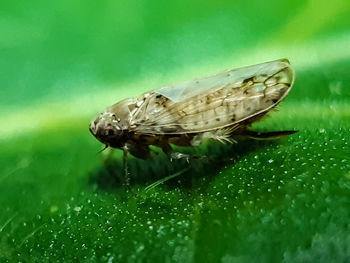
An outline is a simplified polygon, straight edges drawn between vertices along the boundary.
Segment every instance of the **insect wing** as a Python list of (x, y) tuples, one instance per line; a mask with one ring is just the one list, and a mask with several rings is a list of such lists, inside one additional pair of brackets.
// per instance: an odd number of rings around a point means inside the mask
[(143, 133), (164, 134), (195, 133), (228, 127), (267, 111), (275, 106), (287, 95), (294, 81), (294, 73), (287, 60), (279, 60), (227, 71), (212, 76), (203, 78), (165, 87), (155, 90), (139, 110), (140, 114), (135, 116), (134, 122), (137, 124), (136, 130)]
[[(217, 74), (210, 76), (180, 83), (162, 87), (153, 91), (164, 96), (170, 99), (174, 102), (179, 102), (183, 100), (194, 96), (204, 92), (210, 92), (209, 90), (215, 89), (219, 89), (229, 84), (237, 83), (240, 84), (243, 80), (262, 75), (271, 76), (279, 70), (289, 65), (289, 61), (285, 59), (278, 60), (259, 64), (240, 68), (221, 72)], [(241, 87), (238, 84), (237, 87)]]

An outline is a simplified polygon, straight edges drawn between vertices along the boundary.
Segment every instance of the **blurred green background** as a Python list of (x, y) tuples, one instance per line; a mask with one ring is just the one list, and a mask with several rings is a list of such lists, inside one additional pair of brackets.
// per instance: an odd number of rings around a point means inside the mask
[[(241, 262), (347, 262), (350, 257), (350, 152), (348, 144), (350, 133), (350, 4), (348, 0), (270, 1), (136, 1), (33, 1), (2, 2), (0, 10), (0, 121), (0, 262)], [(121, 183), (121, 156), (119, 150), (109, 159), (105, 154), (95, 155), (103, 146), (89, 134), (88, 123), (100, 111), (119, 100), (168, 84), (211, 74), (226, 69), (254, 64), (286, 57), (296, 70), (296, 83), (280, 109), (253, 127), (258, 130), (298, 129), (298, 133), (278, 142), (258, 142), (247, 140), (231, 146), (222, 146), (209, 143), (197, 150), (214, 157), (209, 160), (194, 160), (189, 165), (183, 161), (170, 162), (161, 154), (147, 161), (129, 158), (133, 191), (127, 193)], [(157, 180), (182, 170), (185, 166), (190, 169), (177, 177), (146, 192), (144, 188)], [(233, 160), (224, 162), (224, 157), (230, 156)]]

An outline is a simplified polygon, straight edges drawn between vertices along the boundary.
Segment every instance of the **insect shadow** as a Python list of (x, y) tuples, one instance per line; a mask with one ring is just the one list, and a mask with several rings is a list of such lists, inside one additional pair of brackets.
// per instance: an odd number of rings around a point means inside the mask
[[(219, 172), (227, 165), (232, 165), (249, 153), (256, 152), (265, 147), (273, 147), (277, 145), (277, 141), (260, 141), (249, 139), (245, 139), (236, 144), (228, 144), (227, 145), (206, 143), (203, 148), (181, 149), (181, 151), (195, 157), (188, 159), (176, 159), (170, 160), (170, 157), (160, 152), (146, 160), (128, 157), (128, 167), (130, 175), (130, 184), (132, 188), (137, 187), (141, 189), (172, 174), (178, 174), (177, 176), (164, 182), (162, 186), (169, 190), (179, 187), (183, 189), (188, 189), (200, 184), (202, 187), (204, 182), (207, 186)], [(125, 190), (122, 158), (112, 157), (105, 160), (102, 165), (95, 170), (90, 172), (89, 183), (95, 185), (101, 190), (112, 191), (124, 188)]]

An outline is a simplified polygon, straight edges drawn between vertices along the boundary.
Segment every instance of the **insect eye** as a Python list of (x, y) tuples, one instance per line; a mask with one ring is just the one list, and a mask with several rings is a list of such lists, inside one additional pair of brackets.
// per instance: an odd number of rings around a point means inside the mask
[(120, 122), (120, 118), (117, 118), (115, 114), (112, 114), (113, 119), (119, 122)]
[(108, 129), (107, 131), (107, 135), (112, 136), (110, 135), (114, 135), (114, 131), (112, 129)]

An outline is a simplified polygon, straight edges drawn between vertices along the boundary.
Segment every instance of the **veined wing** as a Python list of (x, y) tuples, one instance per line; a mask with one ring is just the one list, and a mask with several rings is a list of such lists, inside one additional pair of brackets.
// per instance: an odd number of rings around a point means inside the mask
[(241, 82), (252, 77), (264, 75), (271, 76), (279, 70), (287, 65), (290, 62), (286, 59), (279, 60), (263, 63), (251, 66), (244, 67), (236, 69), (224, 71), (214, 75), (188, 81), (176, 84), (170, 85), (155, 90), (153, 91), (164, 96), (170, 99), (174, 102), (179, 102), (183, 100), (194, 96), (207, 91), (210, 89), (223, 87), (229, 84), (236, 83), (238, 84), (237, 88)]
[(142, 133), (161, 134), (196, 133), (230, 126), (250, 118), (267, 111), (276, 106), (288, 93), (294, 81), (294, 73), (289, 64), (288, 60), (284, 59), (232, 70), (223, 72), (216, 75), (161, 88), (144, 95), (148, 96), (142, 98), (143, 102), (133, 116), (132, 123), (136, 126), (135, 130)]

